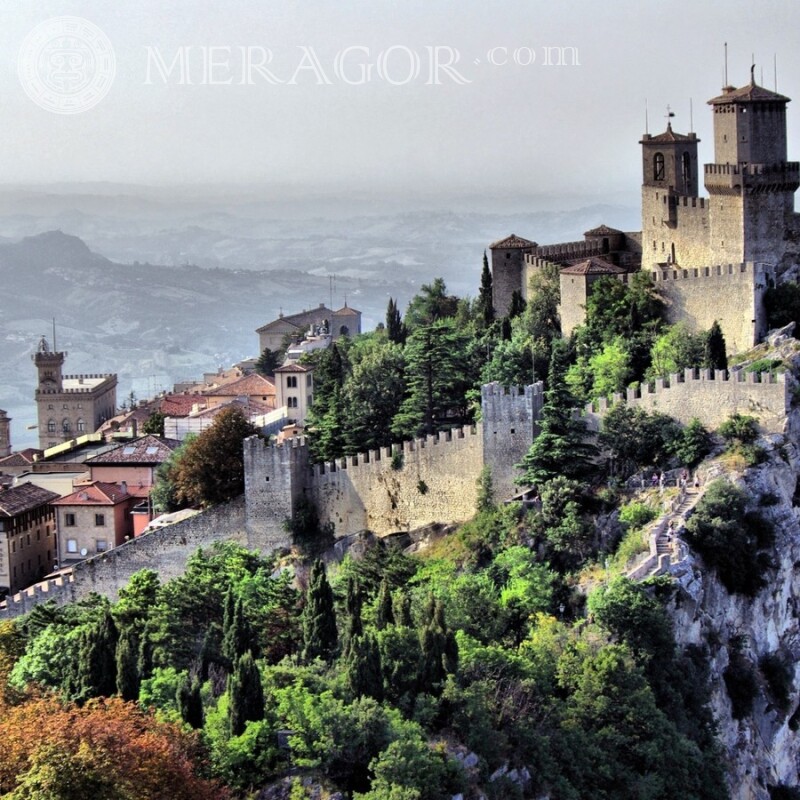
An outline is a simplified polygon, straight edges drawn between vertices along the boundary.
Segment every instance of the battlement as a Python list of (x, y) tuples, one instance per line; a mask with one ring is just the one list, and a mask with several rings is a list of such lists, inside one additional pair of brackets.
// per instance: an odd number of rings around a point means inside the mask
[(750, 280), (754, 277), (760, 277), (769, 278), (774, 276), (774, 265), (757, 262), (748, 261), (743, 263), (687, 268), (683, 268), (678, 265), (673, 265), (650, 272), (654, 284), (675, 281), (683, 281), (700, 280), (724, 276), (729, 280), (745, 279)]
[(628, 388), (625, 394), (617, 393), (610, 398), (601, 398), (585, 406), (584, 411), (589, 427), (599, 431), (601, 418), (617, 404), (623, 402), (630, 406), (666, 413), (685, 425), (696, 417), (708, 428), (714, 429), (735, 412), (756, 417), (765, 432), (781, 432), (791, 405), (788, 382), (785, 373), (732, 371), (690, 368), (679, 374), (673, 374), (642, 386)]
[(525, 261), (526, 267), (534, 269), (543, 269), (549, 267), (561, 268), (559, 264), (555, 262), (538, 255), (529, 253), (525, 255)]
[(795, 191), (800, 185), (800, 162), (780, 162), (772, 164), (704, 164), (704, 182), (707, 190), (712, 193), (739, 193), (743, 186), (756, 191)]
[(590, 243), (584, 240), (579, 241), (560, 243), (548, 245), (539, 245), (532, 254), (526, 256), (526, 260), (531, 257), (556, 257), (560, 261), (575, 259), (580, 259), (604, 255), (603, 246), (599, 243)]
[(696, 208), (704, 211), (706, 207), (706, 198), (696, 196), (678, 195), (670, 195), (664, 194), (664, 202), (667, 202), (667, 198), (669, 197), (671, 202), (677, 207), (689, 209), (690, 208)]

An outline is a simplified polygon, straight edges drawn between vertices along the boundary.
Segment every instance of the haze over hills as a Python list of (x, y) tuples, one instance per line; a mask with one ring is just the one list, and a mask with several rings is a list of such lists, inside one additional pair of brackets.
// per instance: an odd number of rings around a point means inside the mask
[(631, 229), (639, 226), (633, 207), (596, 205), (567, 211), (546, 210), (508, 214), (458, 210), (420, 211), (345, 215), (341, 204), (324, 216), (305, 217), (290, 203), (281, 218), (273, 201), (234, 199), (179, 201), (158, 194), (7, 192), (0, 194), (0, 268), (4, 289), (0, 297), (0, 365), (6, 378), (0, 402), (12, 418), (12, 443), (16, 448), (33, 444), (36, 436), (24, 428), (35, 423), (34, 371), (29, 357), (42, 333), (52, 338), (52, 319), (56, 319), (58, 349), (68, 350), (67, 372), (118, 372), (120, 403), (132, 388), (141, 399), (176, 382), (257, 354), (256, 328), (283, 312), (291, 313), (323, 302), (338, 308), (346, 302), (362, 311), (365, 331), (383, 319), (388, 298), (397, 297), (402, 309), (422, 284), (442, 275), (452, 293), (475, 296), (483, 251), (489, 242), (513, 231), (541, 242), (578, 239), (583, 231), (601, 222)]

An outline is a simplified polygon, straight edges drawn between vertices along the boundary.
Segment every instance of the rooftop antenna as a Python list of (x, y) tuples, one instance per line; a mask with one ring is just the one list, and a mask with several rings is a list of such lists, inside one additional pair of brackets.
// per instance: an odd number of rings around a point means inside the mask
[(648, 109), (648, 106), (647, 99), (645, 99), (645, 135), (649, 134)]
[(727, 87), (728, 85), (728, 60), (727, 41), (724, 44), (724, 86)]
[(777, 80), (777, 57), (775, 53), (773, 55), (774, 81), (774, 90), (777, 94), (777, 87), (778, 89)]
[(690, 118), (689, 133), (693, 132), (693, 107), (692, 98), (689, 98), (690, 114)]
[(764, 81), (763, 64), (760, 68), (760, 85), (764, 86)]
[(755, 84), (754, 75), (755, 66), (754, 53), (751, 53), (751, 84)]
[(57, 352), (56, 339), (56, 333), (55, 318), (52, 319), (53, 335), (53, 352)]
[(675, 117), (675, 113), (671, 110), (671, 108), (669, 104), (667, 104), (667, 108), (666, 106), (667, 111), (666, 115), (665, 115), (668, 121), (668, 128), (671, 127), (671, 118)]

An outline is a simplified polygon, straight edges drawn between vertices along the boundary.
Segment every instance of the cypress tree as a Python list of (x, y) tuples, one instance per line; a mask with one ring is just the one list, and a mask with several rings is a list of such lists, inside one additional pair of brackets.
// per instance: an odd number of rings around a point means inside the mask
[(188, 672), (183, 681), (179, 686), (176, 693), (176, 700), (181, 717), (185, 723), (189, 725), (194, 729), (200, 729), (203, 725), (203, 707), (201, 695), (201, 684), (199, 678), (191, 679)]
[(437, 694), (441, 691), (446, 675), (454, 673), (458, 665), (458, 649), (454, 634), (447, 627), (444, 614), (444, 608), (440, 601), (434, 601), (432, 595), (429, 599), (425, 614), (426, 623), (419, 633), (420, 647), (420, 658), (417, 683), (419, 692)]
[(140, 684), (138, 665), (138, 648), (135, 634), (129, 627), (121, 635), (116, 646), (116, 680), (117, 692), (123, 700), (133, 701), (138, 700)]
[(375, 626), (378, 630), (382, 630), (388, 625), (394, 624), (394, 617), (393, 613), (391, 592), (387, 580), (383, 579), (380, 586), (376, 608), (376, 619)]
[(490, 270), (486, 251), (483, 252), (483, 266), (478, 301), (478, 311), (480, 321), (485, 328), (490, 327), (495, 318), (495, 310), (493, 306), (493, 294), (492, 275)]
[(718, 321), (715, 320), (710, 329), (707, 336), (705, 346), (705, 367), (720, 370), (726, 370), (728, 365), (725, 339)]
[(347, 580), (345, 606), (346, 616), (346, 626), (342, 650), (343, 656), (347, 657), (349, 655), (351, 646), (355, 639), (363, 634), (362, 612), (363, 598), (358, 582), (353, 576), (349, 576)]
[(395, 599), (394, 614), (397, 626), (412, 627), (413, 623), (411, 612), (411, 600), (407, 592), (400, 590), (396, 593)]
[(400, 312), (394, 299), (390, 298), (388, 303), (386, 315), (386, 330), (389, 341), (402, 345), (405, 343), (406, 335), (405, 327), (402, 321)]
[(110, 611), (105, 610), (99, 622), (85, 631), (82, 635), (79, 649), (77, 691), (80, 700), (101, 696), (110, 697), (116, 693), (117, 689), (116, 653), (118, 633)]
[(153, 665), (153, 646), (152, 637), (154, 629), (154, 624), (149, 619), (145, 624), (139, 643), (137, 665), (137, 672), (141, 681), (152, 677)]
[(367, 633), (354, 639), (351, 647), (351, 651), (347, 661), (347, 677), (350, 688), (355, 697), (368, 696), (380, 701), (383, 697), (383, 680), (380, 653), (377, 640), (372, 632), (368, 631)]
[(303, 657), (307, 662), (318, 657), (329, 662), (333, 657), (338, 642), (333, 594), (322, 562), (317, 558), (312, 568), (311, 577), (306, 596), (306, 602), (302, 614), (303, 642), (304, 642)]
[(245, 615), (242, 598), (238, 598), (235, 603), (234, 610), (227, 627), (223, 632), (222, 653), (232, 667), (239, 657), (249, 650), (255, 650), (254, 637), (252, 629)]
[(209, 669), (212, 664), (221, 664), (223, 660), (222, 652), (222, 630), (217, 623), (212, 622), (209, 626), (204, 637), (200, 654), (200, 679), (202, 683), (207, 680), (209, 676)]
[(228, 687), (229, 693), (229, 719), (231, 736), (239, 736), (244, 732), (247, 721), (257, 721), (263, 719), (265, 711), (264, 697), (260, 673), (251, 653), (249, 650), (237, 660), (233, 673), (229, 677)]
[(512, 293), (509, 310), (507, 315), (510, 320), (521, 314), (525, 311), (526, 304), (523, 298), (520, 290), (514, 290)]

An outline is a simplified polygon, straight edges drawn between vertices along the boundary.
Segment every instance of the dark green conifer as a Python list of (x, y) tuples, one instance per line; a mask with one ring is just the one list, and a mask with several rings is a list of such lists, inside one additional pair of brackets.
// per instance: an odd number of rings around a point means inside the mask
[(119, 637), (116, 649), (116, 676), (117, 692), (123, 700), (134, 701), (138, 699), (140, 683), (138, 667), (138, 650), (136, 637), (134, 631), (130, 628), (126, 628)]
[(401, 316), (400, 312), (394, 299), (390, 298), (388, 303), (386, 315), (386, 330), (389, 341), (402, 345), (405, 343), (406, 335), (406, 331)]
[(397, 626), (409, 627), (413, 627), (413, 621), (411, 613), (411, 599), (407, 592), (400, 590), (395, 594), (394, 615)]
[(314, 563), (306, 596), (306, 602), (302, 614), (303, 640), (304, 644), (303, 657), (307, 662), (317, 657), (328, 661), (332, 659), (336, 649), (338, 639), (333, 595), (323, 563), (318, 559)]
[(105, 610), (100, 621), (83, 632), (79, 649), (76, 686), (78, 697), (82, 700), (100, 696), (110, 697), (117, 692), (116, 655), (118, 635), (117, 628), (109, 611)]
[(388, 625), (394, 624), (394, 618), (391, 593), (388, 582), (384, 579), (381, 583), (377, 600), (376, 609), (376, 619), (375, 626), (378, 630), (382, 630)]
[(509, 319), (513, 319), (521, 314), (525, 311), (526, 304), (523, 298), (520, 290), (514, 290), (512, 293), (509, 310), (507, 315)]
[(247, 721), (257, 721), (263, 719), (265, 710), (263, 690), (260, 673), (251, 652), (249, 650), (237, 660), (233, 672), (229, 677), (228, 685), (229, 695), (229, 719), (231, 736), (239, 736), (244, 732)]
[(720, 370), (726, 370), (728, 365), (725, 339), (718, 321), (715, 320), (710, 329), (707, 336), (705, 346), (705, 367)]
[(383, 697), (383, 680), (380, 654), (377, 640), (373, 632), (369, 631), (362, 636), (356, 637), (353, 641), (349, 657), (347, 661), (347, 677), (350, 688), (355, 697), (368, 696), (380, 701)]
[(239, 657), (249, 650), (255, 650), (254, 635), (251, 627), (246, 617), (242, 599), (237, 597), (234, 607), (233, 615), (229, 619), (228, 626), (223, 631), (222, 654), (232, 666)]
[(478, 313), (480, 323), (486, 328), (490, 327), (495, 318), (495, 310), (493, 306), (493, 294), (492, 275), (490, 270), (486, 251), (483, 252), (483, 266), (478, 301)]
[(179, 686), (177, 691), (176, 700), (181, 717), (185, 723), (189, 725), (194, 729), (200, 729), (203, 725), (203, 705), (201, 695), (201, 684), (199, 678), (192, 679), (188, 672), (183, 681)]
[(352, 642), (363, 633), (362, 613), (363, 597), (357, 579), (351, 575), (347, 578), (345, 605), (346, 616), (342, 652), (344, 658), (349, 655)]

